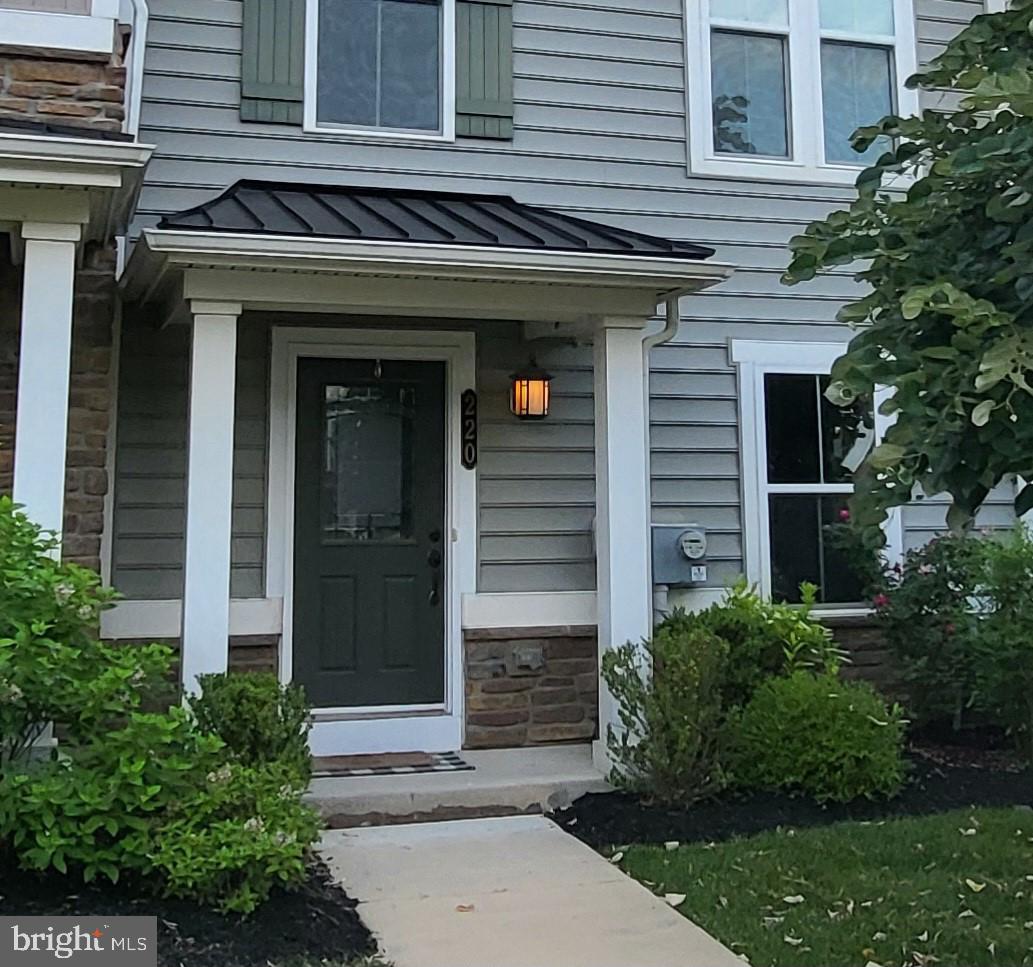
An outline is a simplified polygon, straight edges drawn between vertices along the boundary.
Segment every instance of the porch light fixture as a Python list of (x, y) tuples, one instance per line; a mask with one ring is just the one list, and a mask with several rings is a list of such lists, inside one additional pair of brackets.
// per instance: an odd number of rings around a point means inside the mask
[(510, 375), (511, 387), (510, 401), (513, 414), (522, 420), (543, 420), (548, 416), (550, 400), (550, 383), (553, 378), (551, 374), (540, 368), (533, 357), (528, 366)]

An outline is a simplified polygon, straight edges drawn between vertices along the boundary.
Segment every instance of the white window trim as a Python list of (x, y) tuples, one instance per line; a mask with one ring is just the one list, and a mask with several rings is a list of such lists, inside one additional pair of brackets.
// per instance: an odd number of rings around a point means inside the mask
[[(772, 590), (770, 526), (767, 495), (781, 488), (767, 483), (764, 381), (766, 374), (794, 374), (823, 375), (829, 373), (833, 364), (847, 349), (847, 342), (808, 342), (732, 339), (730, 343), (730, 361), (738, 368), (739, 382), (740, 453), (742, 485), (744, 564), (747, 579), (758, 587), (763, 596), (770, 597)], [(886, 537), (885, 555), (890, 565), (902, 560), (904, 539), (901, 508), (894, 508), (884, 526)], [(875, 435), (878, 444), (893, 420), (878, 413), (879, 404), (888, 393), (880, 389), (876, 395)], [(850, 493), (854, 489), (848, 485), (816, 485), (807, 492)], [(841, 613), (852, 609), (828, 603), (821, 609)], [(788, 492), (799, 492), (798, 484), (783, 488)]]
[(820, 74), (820, 41), (822, 37), (893, 47), (896, 88), (896, 112), (905, 117), (919, 112), (919, 92), (906, 89), (903, 82), (917, 71), (917, 46), (916, 17), (913, 0), (893, 0), (896, 29), (894, 38), (842, 34), (819, 30), (819, 0), (790, 0), (790, 28), (764, 28), (757, 32), (788, 35), (796, 24), (812, 25), (808, 42), (790, 41), (788, 107), (793, 158), (789, 160), (718, 154), (713, 150), (712, 134), (710, 36), (711, 26), (724, 23), (710, 19), (710, 0), (685, 0), (686, 22), (686, 77), (690, 174), (753, 180), (853, 186), (863, 166), (825, 163)]
[(115, 24), (118, 17), (118, 0), (93, 0), (91, 13), (74, 14), (36, 10), (0, 9), (0, 37), (17, 39), (9, 42), (19, 48), (42, 48), (58, 51), (111, 54), (115, 45)]
[(441, 130), (433, 132), (385, 130), (340, 124), (318, 123), (317, 118), (317, 88), (318, 0), (308, 0), (306, 10), (304, 100), (303, 130), (307, 133), (329, 136), (392, 141), (455, 142), (456, 84), (456, 45), (455, 0), (441, 0), (442, 45), (441, 50)]

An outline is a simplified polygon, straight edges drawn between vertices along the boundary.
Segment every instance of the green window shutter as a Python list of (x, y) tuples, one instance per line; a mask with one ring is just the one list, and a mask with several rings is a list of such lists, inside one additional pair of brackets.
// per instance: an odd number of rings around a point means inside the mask
[(241, 73), (241, 119), (247, 121), (301, 125), (303, 121), (305, 22), (305, 0), (243, 0), (242, 64)]
[(512, 0), (456, 0), (456, 133), (460, 136), (502, 140), (510, 140), (513, 135), (513, 39)]

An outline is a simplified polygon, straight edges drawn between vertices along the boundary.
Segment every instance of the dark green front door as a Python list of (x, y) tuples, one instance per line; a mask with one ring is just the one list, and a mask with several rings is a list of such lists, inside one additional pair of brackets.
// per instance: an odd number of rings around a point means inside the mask
[(314, 708), (440, 704), (444, 699), (445, 592), (444, 541), (445, 374), (444, 363), (304, 358), (298, 362), (297, 398), (293, 637), (294, 679), (304, 685)]

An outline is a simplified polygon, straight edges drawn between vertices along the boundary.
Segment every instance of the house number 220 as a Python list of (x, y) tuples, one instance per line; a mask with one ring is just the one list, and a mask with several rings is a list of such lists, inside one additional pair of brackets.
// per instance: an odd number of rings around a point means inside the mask
[(462, 431), (461, 436), (461, 458), (462, 466), (467, 469), (473, 469), (477, 466), (478, 448), (477, 395), (474, 390), (468, 389), (462, 393), (461, 398)]

